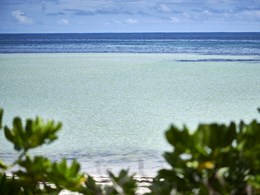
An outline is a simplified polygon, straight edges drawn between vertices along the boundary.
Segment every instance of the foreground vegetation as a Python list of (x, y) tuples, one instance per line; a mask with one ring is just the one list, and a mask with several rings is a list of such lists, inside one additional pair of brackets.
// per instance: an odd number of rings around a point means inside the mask
[[(164, 158), (169, 164), (171, 168), (160, 170), (150, 186), (150, 192), (146, 194), (158, 195), (179, 194), (227, 194), (260, 194), (260, 123), (255, 120), (246, 125), (242, 120), (238, 125), (232, 122), (228, 125), (220, 124), (201, 124), (192, 134), (185, 126), (181, 129), (172, 125), (166, 133), (166, 139), (172, 147), (172, 151), (164, 153)], [(69, 163), (64, 159), (59, 162), (54, 162), (43, 156), (30, 156), (29, 151), (44, 144), (49, 144), (57, 139), (57, 133), (61, 128), (62, 124), (51, 121), (45, 122), (39, 118), (26, 120), (24, 125), (19, 117), (14, 118), (12, 127), (2, 126), (3, 109), (0, 109), (0, 129), (4, 129), (4, 134), (7, 140), (11, 142), (17, 152), (17, 159), (10, 166), (0, 160), (0, 195), (11, 194), (57, 194), (65, 189), (76, 192), (88, 195), (93, 195), (136, 194), (137, 184), (132, 175), (129, 175), (127, 170), (122, 170), (117, 176), (110, 172), (108, 173), (113, 185), (107, 186), (102, 185), (97, 185), (93, 178), (80, 172), (80, 164), (75, 160)]]

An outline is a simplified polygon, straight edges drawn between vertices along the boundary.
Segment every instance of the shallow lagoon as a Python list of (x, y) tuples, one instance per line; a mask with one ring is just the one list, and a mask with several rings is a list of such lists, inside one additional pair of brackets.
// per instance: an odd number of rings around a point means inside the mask
[[(242, 119), (249, 121), (260, 116), (255, 109), (259, 107), (260, 93), (260, 56), (239, 56), (176, 54), (75, 54), (0, 54), (0, 106), (5, 109), (4, 121), (10, 125), (13, 116), (18, 115), (24, 118), (40, 116), (46, 119), (53, 119), (63, 122), (63, 129), (59, 134), (59, 139), (55, 144), (35, 150), (34, 154), (45, 154), (54, 159), (65, 157), (69, 159), (77, 158), (83, 165), (83, 170), (92, 174), (105, 174), (107, 169), (129, 168), (133, 171), (145, 175), (151, 175), (164, 165), (161, 154), (169, 148), (162, 135), (172, 122), (179, 126), (185, 123), (193, 130), (199, 122), (211, 122), (215, 121), (228, 122), (232, 120), (238, 121)], [(0, 158), (6, 161), (13, 161), (13, 148), (0, 137)]]

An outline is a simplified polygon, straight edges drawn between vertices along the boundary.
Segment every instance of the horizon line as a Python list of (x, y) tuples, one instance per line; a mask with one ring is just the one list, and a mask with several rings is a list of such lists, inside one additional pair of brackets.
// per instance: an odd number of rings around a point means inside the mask
[(220, 31), (196, 32), (191, 32), (193, 31), (187, 32), (154, 32), (150, 31), (152, 32), (0, 32), (1, 35), (14, 34), (148, 34), (152, 33), (157, 34), (167, 34), (171, 33), (173, 34), (184, 33), (182, 34), (189, 33), (209, 33), (260, 33), (260, 31)]

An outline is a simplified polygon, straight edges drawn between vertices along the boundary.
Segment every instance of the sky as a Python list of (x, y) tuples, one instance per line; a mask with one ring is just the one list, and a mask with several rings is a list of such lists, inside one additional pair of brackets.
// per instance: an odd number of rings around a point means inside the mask
[(89, 33), (96, 32), (100, 33), (105, 32), (260, 32), (260, 0), (163, 0), (149, 0), (145, 1), (141, 0), (0, 0), (0, 33)]

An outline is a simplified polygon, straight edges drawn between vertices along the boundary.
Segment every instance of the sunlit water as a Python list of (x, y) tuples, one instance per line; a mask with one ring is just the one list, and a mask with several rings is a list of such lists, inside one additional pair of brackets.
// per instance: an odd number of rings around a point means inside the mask
[[(92, 174), (105, 174), (107, 169), (117, 170), (121, 168), (128, 168), (143, 175), (153, 175), (157, 170), (165, 165), (162, 157), (163, 151), (171, 149), (164, 139), (164, 133), (171, 123), (180, 126), (185, 123), (193, 130), (199, 122), (228, 122), (232, 120), (238, 121), (242, 119), (249, 121), (260, 116), (256, 110), (260, 105), (260, 56), (239, 56), (180, 54), (93, 54), (0, 54), (0, 107), (5, 108), (4, 123), (10, 125), (14, 116), (19, 115), (24, 119), (41, 116), (45, 119), (53, 119), (64, 122), (57, 142), (34, 151), (34, 154), (44, 154), (55, 160), (65, 157), (69, 159), (78, 159), (82, 164), (82, 170)], [(15, 154), (11, 145), (4, 141), (4, 134), (0, 131), (0, 158), (10, 162), (14, 160)]]

